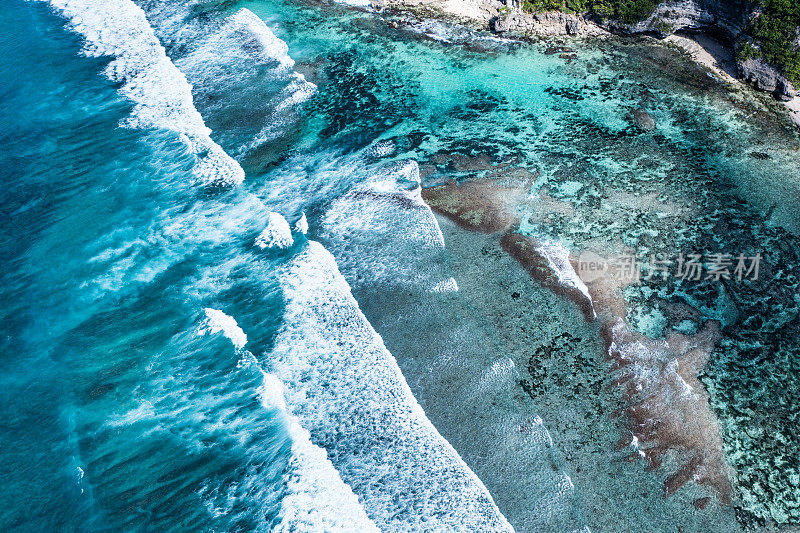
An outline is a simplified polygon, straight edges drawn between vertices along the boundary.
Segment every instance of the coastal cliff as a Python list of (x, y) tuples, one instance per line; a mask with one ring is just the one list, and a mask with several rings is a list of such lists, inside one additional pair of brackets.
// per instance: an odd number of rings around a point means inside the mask
[[(679, 0), (631, 2), (617, 1), (591, 3), (580, 0), (375, 0), (385, 7), (442, 12), (480, 25), (496, 33), (523, 36), (571, 35), (590, 36), (608, 33), (627, 35), (645, 34), (662, 38), (675, 34), (708, 34), (721, 42), (735, 58), (734, 76), (759, 90), (773, 94), (778, 100), (789, 101), (795, 98), (800, 69), (795, 64), (800, 56), (800, 14), (794, 13), (795, 7), (775, 8), (770, 6), (780, 0), (766, 0), (765, 4), (746, 0)], [(787, 37), (783, 34), (791, 33), (793, 28), (795, 33)]]

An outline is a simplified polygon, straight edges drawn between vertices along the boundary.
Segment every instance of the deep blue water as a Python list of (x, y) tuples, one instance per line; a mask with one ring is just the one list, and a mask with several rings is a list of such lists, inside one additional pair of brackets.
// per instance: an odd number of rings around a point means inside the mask
[[(214, 251), (221, 234), (213, 235), (217, 195), (191, 187), (193, 159), (173, 133), (118, 128), (117, 124), (132, 108), (99, 73), (107, 60), (78, 57), (80, 42), (44, 5), (15, 2), (5, 6), (3, 21), (3, 128), (3, 283), (2, 383), (4, 494), (11, 504), (3, 507), (3, 529), (63, 531), (200, 528), (249, 529), (275, 515), (281, 487), (276, 484), (287, 458), (286, 435), (272, 413), (262, 409), (253, 391), (261, 382), (260, 372), (236, 367), (237, 357), (227, 341), (195, 335), (204, 305), (216, 299), (199, 280), (208, 261), (224, 257)], [(245, 494), (244, 480), (254, 468), (267, 495), (257, 506), (234, 505), (214, 521), (207, 505), (220, 499), (223, 508), (235, 481)], [(259, 328), (267, 337), (279, 313), (268, 306)], [(270, 285), (264, 283), (251, 298), (270, 302)], [(233, 420), (248, 421), (237, 431), (231, 429)]]

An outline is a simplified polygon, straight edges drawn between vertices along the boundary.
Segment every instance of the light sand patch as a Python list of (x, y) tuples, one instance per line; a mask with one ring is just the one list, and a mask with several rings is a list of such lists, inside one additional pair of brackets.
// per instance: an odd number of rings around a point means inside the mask
[[(698, 34), (691, 36), (673, 35), (668, 36), (665, 40), (680, 47), (687, 52), (693, 60), (709, 70), (722, 81), (728, 83), (742, 83), (739, 79), (733, 50), (729, 47), (704, 34)], [(800, 98), (796, 97), (784, 103), (794, 124), (800, 127)]]
[(716, 40), (703, 34), (698, 34), (691, 37), (673, 34), (667, 37), (665, 41), (676, 45), (686, 51), (694, 61), (707, 68), (723, 81), (733, 83), (738, 82), (736, 64), (733, 50)]
[(605, 194), (602, 200), (603, 207), (616, 210), (633, 210), (643, 213), (656, 213), (673, 216), (689, 215), (689, 210), (687, 207), (671, 202), (664, 201), (658, 192), (650, 192), (641, 194), (617, 189), (607, 188), (604, 192)]

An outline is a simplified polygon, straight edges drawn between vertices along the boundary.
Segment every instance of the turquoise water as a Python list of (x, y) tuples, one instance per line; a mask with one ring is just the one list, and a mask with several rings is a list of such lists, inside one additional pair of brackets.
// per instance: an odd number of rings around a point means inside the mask
[[(239, 214), (218, 212), (226, 194), (204, 193), (191, 186), (193, 158), (173, 134), (116, 127), (132, 108), (98, 72), (107, 61), (77, 57), (80, 42), (43, 6), (14, 1), (4, 8), (2, 69), (8, 78), (3, 87), (2, 123), (4, 133), (3, 168), (3, 409), (2, 454), (5, 500), (2, 522), (5, 530), (66, 531), (198, 528), (249, 529), (274, 519), (282, 490), (278, 482), (287, 459), (287, 438), (281, 422), (252, 398), (253, 387), (261, 384), (261, 375), (252, 368), (237, 368), (237, 357), (227, 340), (195, 334), (205, 306), (213, 304), (222, 290), (243, 291), (244, 285), (226, 288), (201, 281), (209, 263), (216, 264), (230, 254), (216, 250), (220, 244), (245, 237), (230, 231), (214, 234), (221, 224), (234, 223)], [(279, 317), (279, 300), (261, 319), (259, 329), (268, 338)], [(251, 298), (270, 303), (274, 288), (261, 283)], [(262, 496), (256, 505), (237, 504), (255, 491)]]
[[(576, 60), (549, 53), (550, 42), (521, 44), (430, 21), (411, 20), (395, 30), (382, 17), (337, 6), (277, 1), (176, 3), (147, 0), (138, 2), (172, 62), (192, 84), (194, 104), (218, 144), (242, 166), (247, 177), (240, 188), (200, 182), (198, 168), (211, 148), (194, 149), (167, 121), (121, 128), (131, 116), (144, 117), (130, 83), (103, 74), (110, 59), (80, 55), (84, 41), (44, 4), (12, 0), (3, 12), (1, 130), (3, 358), (2, 395), (3, 530), (184, 530), (248, 531), (289, 524), (291, 495), (318, 493), (290, 481), (304, 478), (292, 414), (340, 475), (329, 486), (351, 488), (368, 519), (388, 529), (496, 516), (490, 497), (518, 531), (609, 530), (595, 513), (622, 506), (623, 494), (607, 494), (599, 510), (587, 495), (603, 490), (572, 484), (573, 465), (547, 431), (549, 411), (525, 395), (518, 381), (538, 378), (502, 352), (495, 327), (453, 290), (447, 247), (429, 210), (413, 201), (417, 161), (423, 186), (489, 175), (502, 160), (537, 177), (529, 202), (519, 208), (524, 232), (555, 238), (575, 250), (634, 251), (643, 262), (652, 254), (699, 250), (766, 255), (761, 279), (750, 284), (713, 284), (648, 283), (625, 294), (629, 307), (645, 318), (668, 302), (688, 302), (703, 311), (691, 324), (644, 319), (635, 323), (651, 337), (710, 318), (724, 319), (724, 334), (702, 378), (721, 423), (726, 456), (735, 473), (737, 528), (798, 522), (800, 438), (797, 434), (798, 223), (798, 137), (761, 97), (728, 91), (671, 50), (628, 40), (567, 42)], [(346, 302), (315, 310), (313, 302), (349, 292), (334, 280), (319, 280), (301, 269), (307, 260), (320, 272), (329, 267), (294, 224), (305, 211), (310, 235), (330, 249), (362, 310), (389, 349), (430, 420), (466, 462), (466, 467), (414, 417), (445, 466), (426, 466), (413, 446), (385, 429), (412, 412), (357, 403), (384, 387), (403, 399), (381, 344)], [(261, 253), (253, 244), (274, 210), (293, 225), (294, 245)], [(203, 311), (208, 308), (223, 310), (247, 335), (246, 350), (231, 344)], [(288, 407), (265, 400), (265, 371), (283, 380)], [(355, 379), (349, 365), (364, 353), (389, 370)], [(716, 527), (693, 508), (674, 520), (690, 531)], [(641, 107), (655, 117), (655, 131), (639, 132), (630, 113)], [(258, 16), (229, 27), (224, 20), (244, 7)], [(279, 39), (252, 37), (260, 17)], [(656, 493), (642, 515), (661, 513), (663, 498)], [(564, 316), (550, 328), (572, 329), (575, 316)], [(463, 488), (462, 516), (450, 492)], [(404, 463), (434, 469), (422, 477)]]
[[(537, 174), (536, 191), (547, 192), (529, 205), (523, 227), (532, 234), (554, 237), (577, 251), (587, 248), (610, 256), (631, 249), (644, 264), (651, 254), (703, 253), (765, 254), (764, 267), (758, 282), (726, 284), (721, 301), (719, 283), (657, 283), (658, 278), (625, 294), (643, 333), (657, 336), (688, 324), (679, 317), (653, 321), (646, 319), (667, 302), (688, 303), (702, 310), (692, 328), (707, 318), (723, 320), (726, 332), (702, 378), (712, 395), (711, 403), (721, 420), (726, 457), (736, 471), (734, 482), (742, 498), (737, 504), (739, 522), (748, 528), (770, 518), (780, 523), (797, 522), (797, 409), (793, 407), (797, 361), (794, 333), (798, 318), (797, 276), (798, 138), (785, 119), (772, 113), (772, 104), (747, 93), (731, 91), (670, 50), (633, 41), (565, 43), (577, 51), (578, 60), (566, 60), (546, 52), (551, 43), (526, 46), (491, 39), (454, 35), (438, 25), (401, 25), (400, 33), (367, 15), (338, 17), (309, 8), (292, 17), (292, 11), (261, 2), (246, 5), (272, 23), (305, 73), (320, 85), (319, 109), (330, 117), (322, 134), (355, 146), (377, 137), (394, 143), (394, 157), (419, 160), (425, 184), (493, 174), (494, 170), (471, 169), (449, 162), (454, 154), (498, 162), (513, 158), (515, 165)], [(386, 339), (399, 338), (391, 347), (396, 357), (420, 351), (419, 345), (407, 346), (404, 326), (391, 318), (414, 300), (398, 299), (396, 305), (380, 304), (384, 292), (370, 288), (369, 263), (353, 268), (351, 282), (366, 312)], [(630, 116), (634, 108), (646, 109), (656, 120), (655, 132), (640, 134)], [(440, 311), (419, 312), (429, 328)], [(428, 347), (422, 353), (441, 354), (441, 348)], [(554, 209), (548, 196), (564, 203)], [(421, 310), (430, 304), (416, 302)]]

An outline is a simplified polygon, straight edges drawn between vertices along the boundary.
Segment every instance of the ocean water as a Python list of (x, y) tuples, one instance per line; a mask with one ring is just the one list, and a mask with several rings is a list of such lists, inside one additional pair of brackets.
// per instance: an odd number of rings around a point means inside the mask
[[(229, 218), (218, 211), (226, 200), (202, 188), (193, 153), (175, 134), (154, 128), (121, 128), (118, 124), (133, 114), (134, 105), (100, 74), (109, 60), (80, 57), (81, 39), (64, 29), (64, 22), (42, 4), (14, 2), (6, 6), (3, 33), (5, 49), (2, 118), (6, 148), (3, 152), (3, 319), (3, 456), (5, 497), (18, 503), (5, 507), (2, 521), (6, 530), (74, 531), (155, 528), (254, 528), (275, 518), (283, 489), (280, 480), (289, 458), (290, 441), (276, 410), (261, 408), (251, 392), (263, 382), (255, 367), (237, 366), (239, 355), (222, 335), (198, 335), (206, 304), (212, 304), (216, 290), (202, 278), (212, 273), (201, 266), (217, 246), (237, 239), (236, 214)], [(280, 302), (269, 283), (259, 287), (259, 295), (269, 303), (261, 331), (275, 330)], [(235, 504), (246, 493), (263, 495), (253, 507)]]
[[(606, 531), (646, 524), (650, 530), (727, 531), (800, 521), (797, 355), (800, 167), (797, 135), (764, 97), (728, 90), (671, 49), (628, 40), (518, 43), (438, 22), (354, 10), (345, 6), (289, 1), (9, 1), (3, 13), (1, 130), (3, 359), (2, 396), (3, 530), (31, 531), (180, 530), (289, 530)], [(735, 492), (732, 505), (691, 506), (708, 493), (691, 483), (668, 499), (659, 491), (665, 476), (608, 449), (625, 431), (612, 419), (613, 377), (596, 355), (599, 334), (569, 304), (525, 279), (523, 290), (536, 294), (530, 309), (485, 295), (519, 283), (501, 251), (436, 219), (420, 197), (420, 189), (453, 179), (488, 178), (499, 168), (533, 177), (527, 200), (516, 207), (523, 233), (556, 240), (570, 249), (637, 254), (722, 251), (766, 256), (760, 281), (747, 284), (648, 282), (625, 292), (634, 325), (650, 337), (718, 318), (724, 332), (702, 377), (720, 425)], [(531, 363), (529, 337), (564, 355), (569, 372), (555, 361), (543, 372)], [(661, 311), (671, 302), (689, 303), (702, 314), (674, 324)], [(654, 131), (640, 132), (630, 114), (644, 108), (655, 120)], [(511, 324), (534, 332), (516, 344)], [(547, 391), (531, 395), (531, 381)]]

